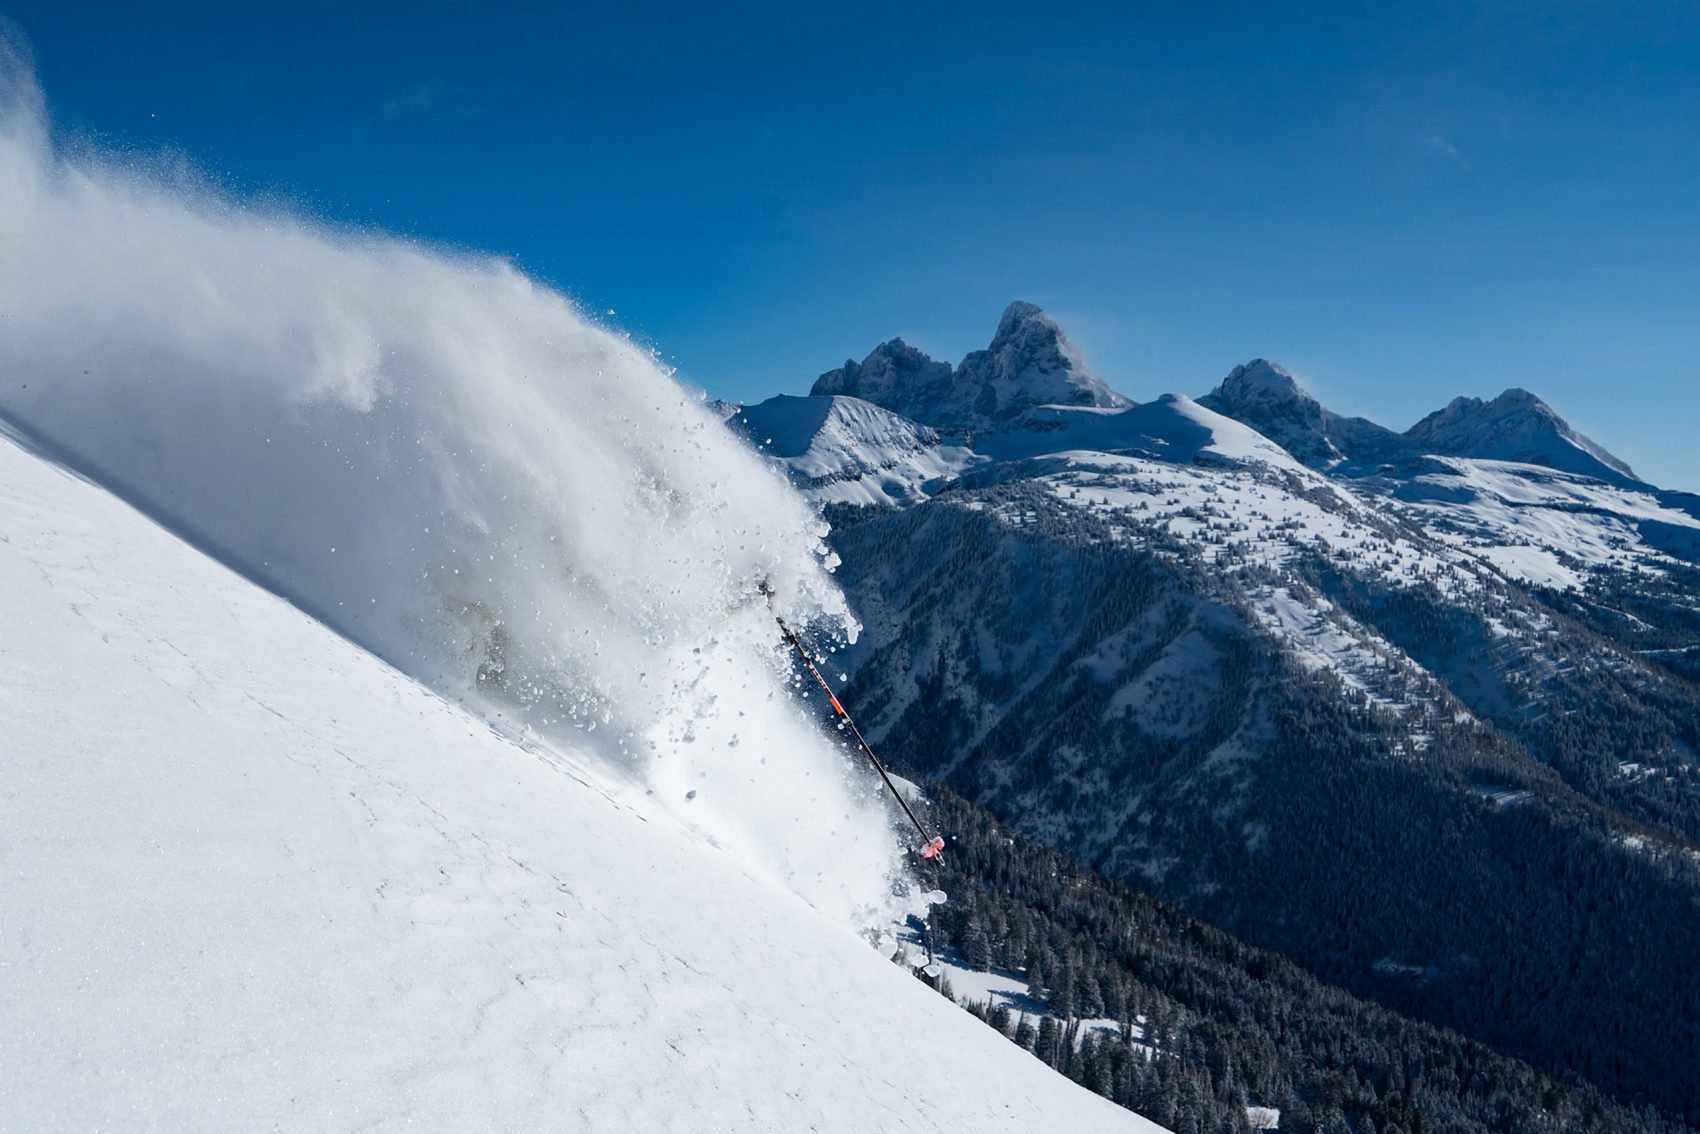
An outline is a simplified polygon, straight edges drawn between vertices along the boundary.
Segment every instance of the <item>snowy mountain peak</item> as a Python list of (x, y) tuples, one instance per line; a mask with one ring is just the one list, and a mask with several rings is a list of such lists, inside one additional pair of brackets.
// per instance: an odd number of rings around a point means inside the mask
[(1470, 397), (1457, 397), (1445, 407), (1420, 420), (1405, 436), (1428, 452), (1452, 456), (1523, 462), (1615, 481), (1637, 479), (1631, 467), (1576, 430), (1535, 394), (1521, 388), (1510, 388), (1491, 401)]
[(848, 361), (843, 367), (823, 374), (810, 390), (813, 395), (852, 395), (919, 422), (954, 433), (1005, 428), (1020, 414), (1036, 406), (1051, 405), (1121, 408), (1134, 404), (1089, 372), (1081, 352), (1050, 316), (1034, 304), (1018, 301), (1006, 307), (989, 348), (968, 354), (957, 368), (935, 360), (896, 337), (877, 347), (860, 363)]
[(1022, 300), (1015, 300), (1008, 305), (1001, 317), (998, 334), (1000, 338), (1016, 324), (1035, 319), (1041, 320), (1055, 327), (1055, 323), (1049, 317), (1038, 305)]
[(1555, 417), (1557, 416), (1543, 401), (1531, 392), (1521, 387), (1512, 387), (1504, 391), (1495, 401), (1500, 403), (1514, 405), (1520, 404), (1535, 407)]
[(930, 408), (943, 402), (949, 395), (953, 372), (951, 364), (935, 360), (897, 337), (875, 347), (861, 363), (846, 359), (844, 366), (821, 375), (810, 391), (812, 396), (852, 396), (918, 420), (925, 420)]
[(1034, 304), (1018, 301), (1006, 308), (989, 349), (968, 355), (957, 370), (957, 392), (973, 397), (970, 417), (979, 418), (982, 425), (1003, 422), (1036, 405), (1065, 405), (1120, 409), (1133, 404), (1089, 372), (1081, 352), (1051, 317)]
[(1210, 396), (1245, 402), (1306, 402), (1316, 406), (1315, 399), (1303, 390), (1292, 374), (1280, 365), (1258, 357), (1245, 364), (1236, 366), (1223, 380)]
[(1277, 364), (1260, 358), (1234, 368), (1211, 393), (1199, 400), (1201, 405), (1247, 425), (1270, 438), (1303, 463), (1314, 468), (1328, 468), (1348, 458), (1381, 459), (1403, 444), (1398, 435), (1362, 418), (1344, 418), (1327, 410), (1299, 384), (1292, 374)]

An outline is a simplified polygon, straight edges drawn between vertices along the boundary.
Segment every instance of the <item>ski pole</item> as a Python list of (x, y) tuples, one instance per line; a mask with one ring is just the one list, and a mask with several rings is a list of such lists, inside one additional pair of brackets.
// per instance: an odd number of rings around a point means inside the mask
[[(842, 723), (846, 726), (860, 748), (866, 755), (902, 809), (922, 838), (924, 844), (917, 849), (923, 858), (932, 859), (942, 852), (944, 845), (942, 836), (929, 835), (926, 828), (843, 706), (796, 634), (780, 615), (775, 612), (774, 617), (787, 641), (826, 695), (828, 701)], [(764, 583), (763, 588), (771, 609), (772, 590)]]

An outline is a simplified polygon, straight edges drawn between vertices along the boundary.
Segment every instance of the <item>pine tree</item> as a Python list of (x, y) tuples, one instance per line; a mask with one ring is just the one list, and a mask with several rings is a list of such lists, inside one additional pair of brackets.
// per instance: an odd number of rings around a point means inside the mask
[(966, 964), (974, 970), (984, 972), (990, 968), (992, 958), (990, 940), (982, 921), (977, 917), (970, 920), (959, 943), (959, 949)]
[(1031, 1052), (1035, 1050), (1037, 1039), (1037, 1031), (1024, 1011), (1019, 1016), (1014, 1036), (1014, 1042), (1025, 1050)]
[(1027, 974), (1027, 996), (1036, 1003), (1043, 1004), (1046, 996), (1045, 979), (1045, 973), (1039, 951), (1034, 951), (1027, 960), (1026, 968)]
[(1057, 977), (1050, 1001), (1051, 1012), (1065, 1021), (1075, 1015), (1077, 1004), (1076, 999), (1077, 971), (1072, 957), (1066, 957), (1063, 962), (1062, 967)]
[(1041, 1060), (1054, 1069), (1058, 1064), (1060, 1030), (1056, 1020), (1049, 1015), (1041, 1016), (1038, 1026), (1034, 1053)]

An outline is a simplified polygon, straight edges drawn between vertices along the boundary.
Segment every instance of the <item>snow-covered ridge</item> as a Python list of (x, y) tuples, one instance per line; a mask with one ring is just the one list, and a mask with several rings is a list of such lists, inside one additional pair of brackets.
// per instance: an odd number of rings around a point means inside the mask
[[(761, 877), (767, 870), (691, 827), (585, 750), (512, 740), (176, 538), (108, 494), (0, 437), (0, 773), (0, 1053), (0, 1126), (9, 1129), (228, 1129), (909, 1130), (1157, 1129), (1055, 1074), (845, 932), (840, 919)], [(856, 857), (854, 822), (812, 811), (800, 796), (791, 825), (823, 823), (837, 853)], [(910, 1045), (925, 1046), (924, 1061), (894, 1058)]]
[(1384, 494), (1435, 535), (1490, 561), (1509, 577), (1568, 590), (1582, 586), (1593, 571), (1636, 568), (1656, 570), (1673, 559), (1700, 563), (1700, 517), (1666, 503), (1661, 493), (1639, 484), (1612, 482), (1526, 463), (1460, 458), (1435, 458), (1406, 476), (1367, 479), (1364, 487)]
[(984, 459), (963, 446), (945, 444), (935, 431), (861, 399), (847, 396), (779, 396), (736, 410), (729, 423), (761, 452), (781, 462), (803, 488), (819, 501), (898, 506), (924, 499), (930, 490)]
[[(964, 443), (995, 466), (972, 471), (975, 482), (1028, 475), (1014, 463), (1063, 454), (1109, 453), (1183, 465), (1258, 468), (1329, 493), (1344, 507), (1377, 510), (1417, 526), (1453, 548), (1437, 557), (1466, 578), (1486, 571), (1520, 582), (1577, 589), (1596, 571), (1700, 561), (1700, 506), (1681, 494), (1662, 491), (1638, 481), (1629, 466), (1571, 427), (1540, 399), (1524, 390), (1511, 389), (1491, 401), (1461, 397), (1403, 433), (1327, 410), (1282, 366), (1261, 358), (1236, 367), (1198, 402), (1174, 393), (1137, 407), (1102, 398), (1059, 404), (1036, 403), (965, 432)], [(859, 387), (888, 406), (935, 418), (972, 367), (952, 369), (893, 339), (865, 361), (824, 375), (815, 389)], [(1017, 304), (1007, 313), (998, 339), (1024, 320), (1044, 329), (1040, 340), (1066, 342), (1059, 328), (1030, 305)], [(804, 484), (817, 499), (859, 501), (865, 494)], [(839, 465), (856, 468), (858, 443), (832, 450)], [(890, 493), (877, 502), (916, 503), (928, 492)], [(1423, 552), (1420, 578), (1434, 577), (1436, 554)]]
[(1112, 453), (1133, 453), (1176, 464), (1257, 465), (1321, 484), (1321, 479), (1273, 442), (1247, 427), (1181, 395), (1166, 395), (1154, 401), (1120, 411), (1053, 406), (1036, 407), (1022, 416), (1019, 429), (975, 438), (975, 449), (1000, 460), (1027, 459), (1043, 455), (1079, 450)]
[[(1281, 365), (1259, 357), (1234, 368), (1198, 403), (1259, 432), (1305, 466), (1359, 473), (1376, 464), (1429, 454), (1522, 462), (1585, 475), (1615, 483), (1637, 482), (1631, 467), (1571, 426), (1539, 398), (1522, 389), (1509, 389), (1491, 401), (1461, 396), (1401, 434), (1361, 417), (1345, 417), (1326, 409)], [(1049, 406), (1105, 410), (1126, 409), (1134, 404), (1087, 371), (1079, 351), (1053, 319), (1031, 303), (1015, 302), (1005, 312), (990, 348), (969, 354), (957, 368), (933, 359), (897, 338), (880, 345), (865, 358), (819, 376), (811, 394), (858, 396), (913, 420), (959, 434), (997, 433), (1032, 425), (1034, 410)]]

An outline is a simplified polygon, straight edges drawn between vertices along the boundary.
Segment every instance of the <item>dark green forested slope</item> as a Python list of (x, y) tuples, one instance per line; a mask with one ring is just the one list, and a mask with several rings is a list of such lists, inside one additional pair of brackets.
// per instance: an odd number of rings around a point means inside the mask
[[(1277, 954), (1252, 948), (1161, 901), (1086, 870), (1068, 857), (1018, 835), (940, 785), (931, 785), (932, 817), (951, 837), (938, 877), (950, 900), (934, 912), (931, 930), (935, 944), (969, 966), (1006, 968), (1028, 977), (1031, 1013), (974, 1006), (989, 1023), (1071, 1078), (1183, 1134), (1244, 1131), (1247, 1104), (1280, 1109), (1280, 1129), (1288, 1134), (1605, 1131), (1673, 1134), (1688, 1129), (1646, 1108), (1625, 1107), (1584, 1082), (1563, 1081), (1448, 1030), (1421, 1023), (1317, 980)], [(1109, 1016), (1127, 1023), (1117, 1035), (1080, 1028), (1079, 1019)]]

